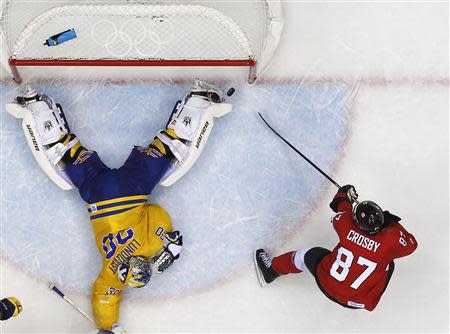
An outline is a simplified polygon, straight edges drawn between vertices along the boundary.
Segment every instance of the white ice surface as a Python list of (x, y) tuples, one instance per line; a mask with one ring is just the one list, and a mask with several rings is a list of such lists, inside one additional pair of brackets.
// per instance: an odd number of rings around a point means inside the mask
[[(125, 302), (121, 310), (121, 319), (130, 333), (153, 332), (449, 332), (449, 198), (448, 194), (449, 180), (448, 2), (378, 2), (374, 3), (360, 2), (286, 2), (286, 29), (280, 50), (266, 78), (270, 86), (259, 86), (256, 91), (267, 101), (271, 100), (261, 91), (277, 89), (287, 93), (278, 95), (290, 113), (298, 105), (285, 102), (295, 96), (287, 87), (303, 86), (300, 82), (313, 83), (323, 92), (325, 83), (332, 91), (344, 81), (350, 87), (360, 86), (349, 113), (348, 132), (337, 160), (328, 160), (331, 174), (337, 181), (354, 183), (363, 197), (373, 199), (402, 217), (402, 222), (418, 238), (419, 248), (411, 257), (397, 261), (396, 271), (388, 289), (375, 312), (358, 312), (342, 309), (325, 298), (319, 291), (310, 275), (294, 275), (281, 279), (265, 289), (258, 287), (250, 259), (243, 256), (241, 269), (196, 289), (186, 289), (167, 298), (161, 296), (137, 298)], [(25, 310), (20, 317), (0, 324), (4, 333), (19, 332), (86, 332), (92, 327), (73, 310), (46, 289), (45, 272), (30, 272), (6, 259), (8, 253), (2, 252), (1, 295), (15, 295), (22, 300)], [(306, 217), (298, 213), (296, 205), (287, 214), (287, 221), (298, 218), (297, 225), (280, 226), (281, 238), (271, 232), (258, 246), (268, 246), (272, 252), (278, 253), (310, 245), (333, 247), (337, 240), (327, 223), (330, 215), (327, 205), (335, 190), (333, 186), (324, 182), (319, 190), (298, 190), (295, 195), (308, 197), (312, 209)], [(308, 182), (321, 181), (320, 177), (292, 154), (286, 162), (291, 173), (308, 175)], [(231, 116), (228, 121), (219, 122), (202, 159), (212, 158), (220, 141), (215, 143), (213, 139), (228, 135), (228, 124), (235, 121)], [(115, 155), (107, 155), (117, 147), (122, 149), (135, 143), (111, 136), (117, 145), (105, 148), (104, 160), (114, 166), (126, 157), (126, 149)], [(85, 133), (82, 140), (92, 147), (101, 146), (92, 124), (73, 124)], [(239, 99), (245, 115), (259, 111), (251, 89)], [(85, 309), (89, 311), (89, 298), (75, 285), (67, 287), (66, 292)], [(320, 146), (314, 148), (309, 141), (307, 152), (326, 168), (328, 158)], [(33, 163), (27, 147), (23, 145), (7, 150)], [(157, 125), (150, 118), (134, 137), (141, 143), (147, 139), (145, 127), (150, 123), (156, 131)], [(86, 219), (86, 228), (73, 237), (87, 240), (91, 237), (89, 224)], [(271, 121), (284, 131), (286, 121), (277, 120), (271, 111), (267, 111)], [(63, 204), (82, 215), (74, 193), (72, 204)], [(52, 240), (61, 230), (56, 222), (47, 239)], [(67, 108), (85, 99), (80, 95), (72, 101), (66, 101)], [(273, 137), (269, 147), (283, 147)], [(34, 174), (45, 185), (46, 179), (33, 169)], [(67, 96), (67, 86), (63, 85), (54, 92), (61, 91)], [(168, 195), (158, 192), (158, 199), (167, 201)], [(312, 138), (301, 137), (297, 139), (301, 145)], [(259, 205), (255, 210), (258, 214), (268, 208)], [(197, 275), (189, 267), (184, 276)], [(38, 215), (44, 209), (36, 206), (32, 209)], [(247, 248), (255, 246), (241, 236)], [(2, 220), (2, 251), (4, 246), (3, 230), (6, 223)], [(176, 86), (176, 94), (181, 93), (185, 87)], [(87, 252), (79, 258), (98, 256)], [(279, 85), (290, 79), (295, 85)], [(18, 229), (17, 236), (24, 239), (23, 230)], [(89, 273), (79, 281), (90, 280)], [(63, 265), (54, 260), (55, 269)], [(160, 290), (165, 289), (161, 276)], [(55, 249), (58, 256), (65, 250)], [(188, 224), (183, 229), (190, 234)], [(102, 88), (94, 87), (93, 94)], [(199, 160), (198, 173), (202, 166)]]
[[(347, 129), (347, 118), (350, 88), (328, 84), (299, 86), (279, 85), (253, 87), (239, 86), (231, 101), (235, 104), (234, 112), (217, 120), (206, 149), (193, 170), (171, 188), (156, 187), (149, 200), (166, 208), (170, 214), (175, 228), (181, 230), (184, 236), (185, 251), (171, 274), (155, 278), (152, 282), (152, 288), (137, 291), (133, 294), (154, 296), (180, 293), (192, 288), (201, 288), (239, 272), (251, 259), (252, 250), (263, 244), (269, 246), (279, 244), (297, 228), (316, 200), (324, 179), (311, 169), (305, 167), (304, 162), (268, 130), (257, 115), (258, 110), (293, 143), (303, 146), (305, 152), (326, 170), (330, 170), (338, 158)], [(33, 157), (26, 149), (26, 142), (18, 120), (10, 116), (2, 108), (2, 191), (3, 253), (10, 261), (39, 274), (40, 278), (54, 281), (88, 294), (100, 268), (101, 262), (91, 235), (91, 227), (84, 205), (76, 191), (64, 191), (56, 187), (36, 165)], [(34, 84), (34, 88), (55, 98), (63, 107), (71, 129), (87, 148), (95, 149), (107, 166), (119, 168), (135, 144), (148, 145), (158, 130), (164, 127), (176, 100), (182, 98), (190, 86), (156, 85), (47, 85)], [(16, 90), (14, 86), (5, 87), (3, 100), (10, 100)], [(65, 249), (58, 257), (54, 256), (61, 249)], [(16, 152), (22, 152), (12, 159)]]

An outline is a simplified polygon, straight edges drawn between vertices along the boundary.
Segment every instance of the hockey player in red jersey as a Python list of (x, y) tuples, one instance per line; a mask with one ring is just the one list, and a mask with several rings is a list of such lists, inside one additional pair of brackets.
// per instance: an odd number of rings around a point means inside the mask
[(299, 273), (308, 269), (313, 275), (320, 290), (331, 300), (347, 308), (374, 310), (387, 286), (394, 270), (394, 259), (410, 255), (417, 247), (417, 243), (413, 235), (408, 232), (399, 222), (400, 218), (382, 209), (375, 203), (371, 201), (356, 202), (358, 196), (353, 186), (347, 185), (340, 188), (330, 204), (331, 209), (337, 214), (332, 218), (332, 224), (339, 237), (339, 242), (333, 251), (320, 247), (307, 248), (302, 250), (289, 252), (271, 259), (263, 249), (258, 249), (254, 256), (258, 277), (262, 286), (271, 282), (282, 275), (293, 273)]

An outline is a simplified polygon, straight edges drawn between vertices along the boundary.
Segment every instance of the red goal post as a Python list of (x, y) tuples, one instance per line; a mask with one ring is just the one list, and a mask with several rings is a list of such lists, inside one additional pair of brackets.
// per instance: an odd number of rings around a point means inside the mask
[[(3, 6), (0, 21), (7, 52), (8, 63), (12, 77), (17, 81), (21, 80), (18, 68), (22, 66), (242, 66), (249, 67), (249, 83), (254, 82), (266, 68), (278, 45), (283, 27), (282, 9), (280, 0), (209, 1), (203, 0), (177, 0), (161, 1), (147, 0), (91, 1), (87, 0), (39, 1), (7, 0)], [(51, 36), (62, 32), (74, 28), (77, 37), (61, 44), (49, 47), (43, 43)]]

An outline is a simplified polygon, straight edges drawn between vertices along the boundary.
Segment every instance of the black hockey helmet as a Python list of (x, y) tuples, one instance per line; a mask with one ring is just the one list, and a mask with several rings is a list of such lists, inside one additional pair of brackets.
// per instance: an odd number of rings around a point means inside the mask
[(366, 233), (370, 234), (374, 234), (378, 232), (382, 227), (384, 223), (384, 217), (382, 209), (375, 202), (371, 201), (362, 201), (355, 206), (353, 210), (353, 216), (355, 221), (355, 225), (361, 230)]

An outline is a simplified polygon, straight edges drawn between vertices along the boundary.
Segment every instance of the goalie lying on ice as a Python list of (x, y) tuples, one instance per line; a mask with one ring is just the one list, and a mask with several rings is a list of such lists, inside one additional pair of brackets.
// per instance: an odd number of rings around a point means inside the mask
[(73, 186), (77, 187), (88, 211), (93, 228), (97, 247), (103, 258), (102, 269), (92, 288), (92, 303), (95, 322), (102, 333), (118, 333), (123, 330), (117, 326), (122, 290), (126, 287), (144, 287), (153, 275), (162, 273), (178, 258), (182, 247), (182, 235), (177, 231), (172, 231), (172, 224), (168, 213), (158, 205), (146, 203), (152, 190), (159, 182), (164, 185), (171, 185), (190, 169), (200, 154), (211, 131), (214, 117), (219, 117), (231, 111), (231, 105), (224, 102), (223, 94), (219, 89), (197, 79), (195, 85), (182, 101), (178, 102), (165, 130), (159, 132), (148, 147), (135, 146), (123, 166), (117, 169), (111, 169), (104, 164), (96, 152), (84, 148), (76, 136), (70, 132), (61, 107), (46, 95), (40, 95), (29, 89), (25, 95), (18, 98), (16, 103), (7, 105), (7, 110), (16, 117), (23, 118), (24, 130), (34, 155), (45, 172), (62, 188), (69, 189)]

